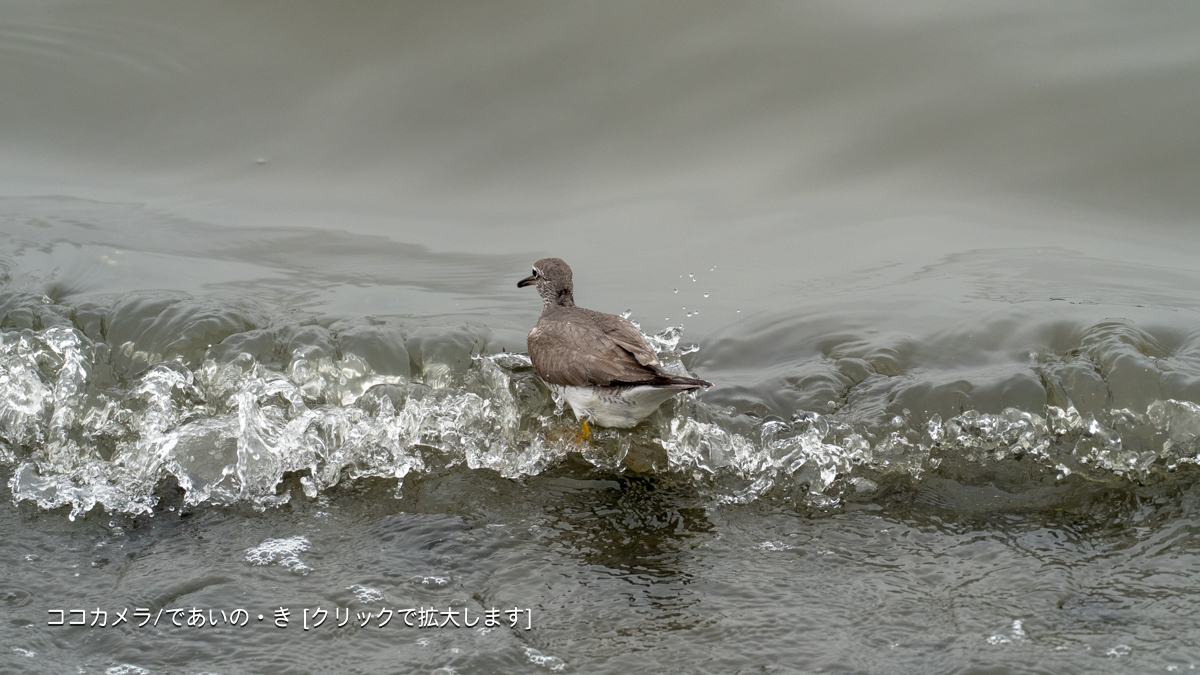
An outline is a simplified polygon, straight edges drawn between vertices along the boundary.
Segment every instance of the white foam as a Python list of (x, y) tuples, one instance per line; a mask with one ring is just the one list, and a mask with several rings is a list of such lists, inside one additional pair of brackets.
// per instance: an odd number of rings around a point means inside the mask
[(305, 575), (312, 569), (300, 559), (299, 554), (309, 549), (310, 543), (306, 537), (298, 535), (289, 538), (281, 539), (268, 539), (258, 546), (247, 549), (245, 557), (247, 561), (254, 565), (278, 565), (295, 573)]

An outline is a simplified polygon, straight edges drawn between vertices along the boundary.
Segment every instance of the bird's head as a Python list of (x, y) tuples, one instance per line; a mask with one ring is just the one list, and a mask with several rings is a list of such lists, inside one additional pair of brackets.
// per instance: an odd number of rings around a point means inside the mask
[(569, 266), (562, 260), (558, 258), (545, 258), (534, 263), (531, 276), (524, 278), (517, 283), (518, 287), (536, 285), (538, 291), (543, 300), (543, 307), (558, 306), (574, 306), (572, 272)]

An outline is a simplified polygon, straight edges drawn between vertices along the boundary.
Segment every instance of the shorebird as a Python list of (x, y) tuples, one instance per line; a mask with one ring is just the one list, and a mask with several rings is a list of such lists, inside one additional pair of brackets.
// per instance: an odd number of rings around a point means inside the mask
[(543, 301), (543, 311), (528, 337), (528, 350), (535, 371), (548, 386), (566, 400), (581, 423), (581, 437), (590, 436), (590, 424), (607, 427), (629, 428), (646, 418), (666, 400), (683, 391), (710, 387), (713, 383), (664, 371), (646, 337), (626, 318), (577, 307), (574, 302), (572, 270), (561, 258), (545, 258), (533, 264), (532, 275), (517, 282), (518, 288), (535, 285)]

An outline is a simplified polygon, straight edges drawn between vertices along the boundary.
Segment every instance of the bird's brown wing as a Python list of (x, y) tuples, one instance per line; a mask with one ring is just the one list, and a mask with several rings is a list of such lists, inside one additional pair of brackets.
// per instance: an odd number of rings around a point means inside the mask
[(590, 315), (594, 323), (604, 331), (605, 335), (622, 348), (629, 352), (639, 364), (658, 371), (659, 361), (657, 355), (644, 336), (629, 320), (617, 315), (606, 314), (589, 310), (582, 310)]
[(633, 344), (642, 354), (638, 355), (622, 343), (633, 341), (624, 333), (618, 333), (619, 341), (613, 338), (603, 325), (599, 325), (594, 321), (573, 321), (569, 318), (555, 319), (543, 317), (529, 334), (528, 345), (531, 360), (538, 375), (549, 384), (572, 386), (600, 385), (605, 386), (615, 383), (649, 382), (661, 378), (655, 369), (640, 362), (645, 356), (643, 349), (653, 356), (653, 352), (638, 331), (630, 325), (629, 329), (638, 334), (642, 344)]

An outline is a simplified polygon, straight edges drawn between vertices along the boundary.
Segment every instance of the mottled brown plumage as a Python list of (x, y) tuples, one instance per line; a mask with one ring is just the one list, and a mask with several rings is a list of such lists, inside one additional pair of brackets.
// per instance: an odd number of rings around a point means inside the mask
[[(598, 395), (602, 402), (590, 397), (585, 410), (577, 405), (581, 393), (564, 391), (581, 420), (589, 418), (604, 426), (631, 426), (625, 422), (640, 416), (647, 415), (673, 392), (712, 386), (708, 381), (673, 374), (663, 370), (655, 353), (643, 334), (627, 319), (578, 307), (574, 305), (572, 272), (565, 262), (555, 257), (535, 262), (533, 275), (518, 282), (518, 287), (536, 285), (543, 300), (543, 312), (528, 338), (529, 353), (536, 373), (551, 386), (566, 389), (588, 388), (587, 396)], [(661, 397), (638, 395), (636, 390), (660, 389), (667, 394)], [(617, 417), (602, 409), (609, 404), (625, 406)]]
[(656, 355), (640, 331), (624, 318), (577, 307), (551, 306), (544, 311), (528, 338), (529, 353), (537, 373), (548, 383), (567, 386), (610, 386), (630, 384), (650, 384), (661, 386), (680, 384), (699, 386), (701, 382), (663, 372)]

